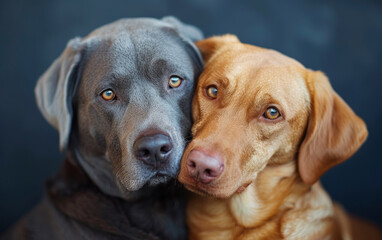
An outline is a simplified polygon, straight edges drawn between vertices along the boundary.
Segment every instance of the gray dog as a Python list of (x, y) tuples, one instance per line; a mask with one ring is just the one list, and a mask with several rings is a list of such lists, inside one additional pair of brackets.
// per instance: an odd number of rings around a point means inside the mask
[(61, 149), (66, 151), (66, 157), (60, 172), (47, 182), (43, 201), (32, 211), (2, 237), (4, 239), (157, 239), (185, 239), (187, 234), (184, 219), (185, 199), (181, 188), (172, 180), (178, 173), (180, 161), (191, 126), (190, 106), (195, 83), (203, 65), (201, 57), (193, 42), (202, 39), (202, 34), (197, 28), (184, 24), (172, 17), (167, 17), (160, 20), (146, 18), (124, 19), (99, 28), (86, 37), (71, 40), (62, 54), (40, 78), (35, 89), (38, 105), (45, 118), (59, 131)]

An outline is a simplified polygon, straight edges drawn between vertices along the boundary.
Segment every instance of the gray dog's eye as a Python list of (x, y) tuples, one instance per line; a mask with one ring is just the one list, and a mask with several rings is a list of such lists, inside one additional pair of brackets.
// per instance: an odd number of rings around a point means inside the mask
[(115, 99), (115, 94), (112, 90), (108, 89), (108, 90), (103, 91), (101, 95), (103, 99), (107, 101), (111, 101), (111, 100)]
[(183, 79), (178, 76), (171, 76), (169, 80), (169, 86), (172, 88), (176, 88), (180, 86), (182, 82)]

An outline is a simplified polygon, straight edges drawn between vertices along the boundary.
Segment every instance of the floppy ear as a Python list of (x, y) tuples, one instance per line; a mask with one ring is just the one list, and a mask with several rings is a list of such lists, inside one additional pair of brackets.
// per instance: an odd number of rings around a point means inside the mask
[(176, 18), (177, 17), (170, 16), (167, 16), (162, 18), (162, 20), (166, 22), (171, 24), (180, 34), (182, 36), (185, 38), (189, 39), (193, 42), (198, 41), (204, 38), (203, 34), (197, 27), (187, 24), (183, 23)]
[(337, 93), (332, 88), (327, 77), (320, 71), (315, 72), (309, 71), (306, 79), (311, 98), (311, 110), (310, 117), (305, 138), (301, 145), (298, 157), (298, 166), (300, 175), (303, 181), (308, 184), (313, 184), (328, 170), (334, 166), (344, 161), (356, 152), (365, 140), (368, 134), (366, 126), (362, 119), (358, 117)]
[(227, 34), (226, 35), (218, 36), (211, 37), (197, 42), (195, 43), (201, 53), (202, 53), (204, 61), (207, 63), (213, 55), (217, 52), (219, 48), (228, 42), (229, 43), (239, 42), (239, 40), (235, 35)]
[(59, 135), (60, 149), (62, 150), (66, 148), (70, 134), (73, 111), (72, 106), (72, 98), (74, 94), (74, 90), (77, 80), (77, 74), (76, 74), (81, 57), (81, 52), (82, 46), (80, 38), (75, 38), (68, 42), (67, 47), (59, 58), (55, 60), (49, 68), (39, 79), (35, 88), (35, 94), (38, 107), (47, 121), (59, 131)]

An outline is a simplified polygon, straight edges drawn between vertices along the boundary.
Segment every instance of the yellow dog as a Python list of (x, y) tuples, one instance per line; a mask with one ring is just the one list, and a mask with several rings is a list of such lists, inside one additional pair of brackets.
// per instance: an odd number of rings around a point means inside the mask
[(199, 194), (191, 196), (187, 209), (187, 220), (191, 239), (376, 239), (382, 239), (382, 235), (375, 226), (348, 216), (338, 205), (333, 204), (330, 198), (317, 181), (325, 171), (347, 159), (360, 147), (367, 137), (366, 125), (336, 93), (323, 73), (309, 70), (296, 61), (275, 51), (241, 43), (234, 35), (206, 39), (197, 43), (206, 63), (193, 100), (193, 109), (194, 124), (192, 129), (193, 139), (185, 151), (182, 161), (179, 179), (189, 189)]

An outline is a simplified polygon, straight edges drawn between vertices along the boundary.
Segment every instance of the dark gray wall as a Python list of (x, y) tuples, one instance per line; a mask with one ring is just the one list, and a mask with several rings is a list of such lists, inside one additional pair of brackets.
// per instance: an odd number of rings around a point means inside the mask
[(165, 1), (153, 0), (128, 1), (124, 0), (112, 1), (90, 0), (1, 0), (0, 5), (0, 193), (0, 231), (8, 227), (37, 203), (41, 197), (44, 179), (56, 171), (62, 159), (58, 149), (58, 135), (54, 129), (47, 124), (36, 107), (33, 92), (35, 82), (64, 48), (68, 40), (76, 36), (84, 36), (96, 27), (120, 18), (141, 16), (160, 17), (167, 15), (174, 15), (186, 22), (199, 26), (207, 36), (226, 33), (236, 34), (244, 42), (275, 49), (302, 62), (306, 67), (326, 72), (336, 90), (367, 123), (370, 134), (366, 143), (355, 156), (345, 163), (328, 172), (321, 180), (324, 186), (335, 200), (340, 202), (351, 212), (382, 224), (382, 160), (380, 156), (382, 129), (381, 72), (382, 54), (382, 5), (380, 1), (338, 1), (328, 0), (314, 1), (226, 0), (169, 0)]

